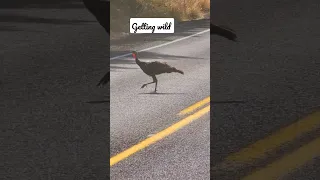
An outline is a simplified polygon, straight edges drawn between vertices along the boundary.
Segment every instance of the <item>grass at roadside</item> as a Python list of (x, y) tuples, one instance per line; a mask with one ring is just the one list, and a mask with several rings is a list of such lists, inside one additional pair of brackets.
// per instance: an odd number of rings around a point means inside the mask
[(111, 0), (111, 34), (116, 33), (123, 32), (128, 33), (129, 29), (128, 27), (129, 21), (131, 17), (172, 17), (179, 21), (193, 20), (203, 18), (204, 14), (209, 12), (210, 8), (210, 0)]

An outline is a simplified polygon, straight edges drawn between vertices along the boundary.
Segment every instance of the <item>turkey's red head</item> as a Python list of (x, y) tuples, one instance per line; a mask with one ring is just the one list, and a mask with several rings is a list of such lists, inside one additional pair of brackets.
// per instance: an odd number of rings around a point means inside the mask
[(133, 58), (136, 59), (137, 57), (137, 53), (138, 52), (134, 51), (132, 53)]

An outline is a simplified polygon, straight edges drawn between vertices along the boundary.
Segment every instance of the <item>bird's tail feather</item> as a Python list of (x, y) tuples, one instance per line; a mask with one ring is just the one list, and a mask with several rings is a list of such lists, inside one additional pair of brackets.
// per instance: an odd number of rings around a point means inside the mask
[(172, 70), (172, 72), (176, 72), (182, 74), (184, 74), (184, 72), (173, 67)]
[(109, 72), (104, 75), (104, 76), (99, 82), (96, 86), (99, 86), (107, 84), (110, 80), (110, 70)]

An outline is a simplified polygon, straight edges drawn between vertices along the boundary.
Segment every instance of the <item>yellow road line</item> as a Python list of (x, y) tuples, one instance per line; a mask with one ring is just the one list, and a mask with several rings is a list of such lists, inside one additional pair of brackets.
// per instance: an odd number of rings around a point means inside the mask
[(131, 147), (128, 149), (114, 156), (110, 159), (110, 167), (119, 162), (139, 151), (162, 139), (166, 137), (175, 132), (181, 128), (189, 124), (193, 121), (200, 118), (201, 117), (210, 111), (210, 105), (208, 105), (208, 106), (185, 118), (169, 127), (154, 135)]
[(178, 115), (185, 115), (190, 113), (203, 106), (209, 103), (210, 103), (210, 96), (206, 98), (186, 108), (181, 111), (180, 111)]
[(271, 164), (267, 166), (267, 167), (257, 171), (250, 175), (242, 179), (245, 180), (275, 180), (287, 175), (288, 172), (293, 171), (297, 168), (300, 167), (315, 158), (320, 156), (320, 138), (317, 138), (308, 144), (300, 148), (294, 152)]
[(268, 153), (273, 151), (284, 143), (293, 141), (296, 138), (308, 132), (310, 132), (320, 127), (320, 111), (312, 114), (278, 131), (264, 139), (260, 140), (253, 144), (243, 149), (242, 150), (227, 157), (225, 161), (216, 167), (214, 167), (218, 169), (225, 168), (230, 169), (234, 169), (240, 166), (253, 163), (256, 160), (265, 158), (268, 154)]

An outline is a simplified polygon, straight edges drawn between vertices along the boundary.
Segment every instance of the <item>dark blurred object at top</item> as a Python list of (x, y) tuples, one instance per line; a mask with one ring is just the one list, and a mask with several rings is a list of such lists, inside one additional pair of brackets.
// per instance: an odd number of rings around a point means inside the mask
[(228, 39), (236, 42), (237, 36), (234, 31), (233, 29), (232, 31), (232, 29), (225, 26), (219, 26), (211, 23), (210, 26), (210, 34), (218, 35), (224, 37)]
[(89, 11), (94, 15), (100, 24), (102, 26), (103, 26), (107, 33), (110, 34), (110, 1), (102, 0), (83, 0), (84, 4)]

